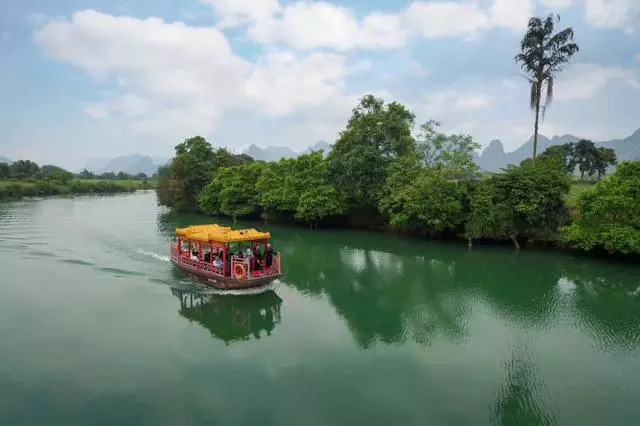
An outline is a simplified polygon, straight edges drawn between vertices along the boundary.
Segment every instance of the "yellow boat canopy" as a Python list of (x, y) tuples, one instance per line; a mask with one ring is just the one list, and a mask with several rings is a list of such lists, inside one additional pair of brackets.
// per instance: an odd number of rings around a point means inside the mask
[(197, 225), (184, 228), (176, 228), (176, 234), (183, 239), (191, 241), (203, 242), (207, 242), (211, 241), (223, 243), (229, 243), (245, 241), (253, 241), (266, 240), (271, 238), (270, 232), (260, 232), (254, 229), (233, 230), (229, 227), (213, 224), (211, 225)]

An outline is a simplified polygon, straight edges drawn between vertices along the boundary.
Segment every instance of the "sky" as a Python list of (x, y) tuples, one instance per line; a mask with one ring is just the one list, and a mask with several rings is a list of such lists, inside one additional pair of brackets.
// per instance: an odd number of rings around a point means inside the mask
[(533, 116), (528, 107), (528, 85), (514, 59), (529, 17), (558, 13), (561, 17), (559, 27), (572, 26), (580, 49), (556, 80), (554, 100), (540, 128), (545, 136), (572, 134), (596, 141), (627, 137), (640, 126), (640, 0), (300, 0), (2, 0), (0, 21), (0, 154), (13, 160), (28, 159), (78, 170), (91, 158), (139, 153), (156, 157), (172, 157), (174, 145), (191, 136), (202, 135), (214, 145), (240, 152), (250, 144), (286, 146), (299, 151), (321, 139), (333, 144), (361, 95), (372, 93), (389, 101), (400, 101), (415, 113), (417, 124), (432, 119), (439, 121), (443, 132), (471, 134), (482, 146), (498, 137), (509, 151), (515, 149), (532, 135)]

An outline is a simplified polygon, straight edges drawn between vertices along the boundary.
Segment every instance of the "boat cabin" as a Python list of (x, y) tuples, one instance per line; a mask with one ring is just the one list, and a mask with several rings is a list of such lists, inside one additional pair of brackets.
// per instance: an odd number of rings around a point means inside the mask
[[(177, 242), (171, 245), (171, 259), (174, 264), (187, 272), (192, 273), (208, 279), (212, 284), (226, 283), (223, 288), (238, 287), (251, 287), (251, 281), (261, 282), (270, 281), (281, 275), (280, 255), (275, 252), (270, 245), (271, 234), (267, 232), (260, 232), (254, 229), (235, 230), (230, 227), (214, 224), (210, 225), (199, 225), (176, 229)], [(242, 285), (227, 285), (231, 282), (235, 282)]]

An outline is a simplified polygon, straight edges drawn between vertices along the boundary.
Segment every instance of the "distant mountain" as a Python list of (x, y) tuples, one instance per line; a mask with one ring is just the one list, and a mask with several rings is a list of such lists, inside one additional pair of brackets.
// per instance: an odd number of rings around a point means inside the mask
[[(530, 158), (533, 148), (533, 137), (515, 150), (510, 152), (505, 152), (501, 141), (496, 139), (491, 141), (487, 146), (475, 159), (480, 168), (486, 171), (492, 172), (496, 172), (510, 164), (517, 165), (524, 159)], [(617, 139), (609, 141), (596, 142), (596, 144), (606, 147), (614, 148), (619, 161), (630, 160), (635, 160), (640, 158), (640, 128), (630, 136), (624, 139)], [(539, 135), (537, 152), (541, 153), (551, 146), (577, 142), (580, 138), (569, 134), (561, 136), (555, 136), (550, 139), (542, 135)]]
[(157, 170), (160, 164), (155, 163), (151, 157), (134, 154), (133, 155), (116, 157), (111, 159), (107, 158), (100, 158), (90, 159), (87, 164), (86, 169), (96, 174), (101, 174), (107, 172), (112, 172), (117, 173), (122, 172), (133, 175), (143, 172), (148, 176), (153, 175)]
[(315, 151), (323, 150), (326, 156), (331, 149), (331, 145), (324, 141), (320, 141), (300, 152), (297, 152), (287, 147), (269, 146), (265, 148), (261, 148), (253, 144), (242, 153), (250, 156), (257, 161), (278, 161), (283, 158), (294, 158), (300, 155), (309, 153)]
[(9, 158), (2, 156), (0, 156), (0, 163), (11, 163), (11, 160)]

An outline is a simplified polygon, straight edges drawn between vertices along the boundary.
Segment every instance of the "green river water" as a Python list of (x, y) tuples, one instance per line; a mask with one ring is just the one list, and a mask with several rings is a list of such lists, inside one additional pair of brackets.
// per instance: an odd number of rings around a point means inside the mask
[(126, 195), (32, 200), (0, 204), (0, 425), (400, 425), (482, 425), (487, 424), (640, 425), (640, 266), (558, 253), (524, 250), (518, 253), (507, 247), (479, 247), (469, 252), (464, 243), (435, 243), (390, 235), (344, 230), (312, 232), (302, 228), (271, 226), (274, 247), (283, 255), (284, 278), (265, 293), (249, 296), (223, 295), (187, 279), (167, 261), (174, 227), (210, 221), (203, 217), (172, 214), (158, 207), (152, 191)]

